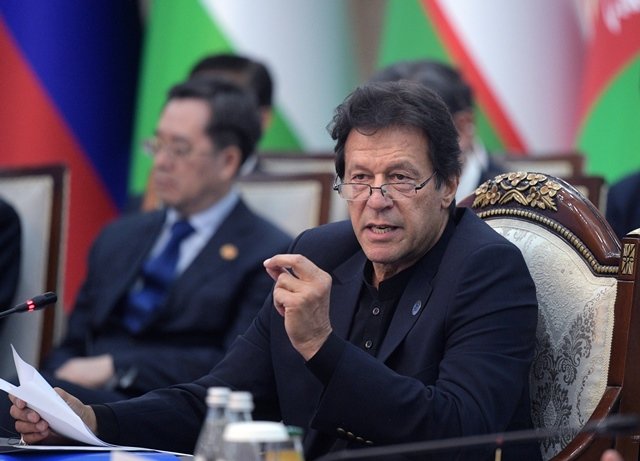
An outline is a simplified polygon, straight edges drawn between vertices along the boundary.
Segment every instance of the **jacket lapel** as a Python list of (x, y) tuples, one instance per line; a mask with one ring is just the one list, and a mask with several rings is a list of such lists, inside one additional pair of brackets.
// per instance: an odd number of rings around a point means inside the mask
[(106, 319), (111, 311), (117, 306), (122, 297), (126, 295), (133, 285), (140, 272), (141, 267), (144, 261), (150, 252), (161, 231), (164, 220), (165, 211), (158, 211), (148, 216), (148, 219), (143, 223), (138, 231), (132, 232), (128, 241), (129, 247), (136, 250), (124, 251), (120, 253), (125, 259), (119, 261), (114, 265), (123, 271), (116, 277), (112, 277), (113, 285), (108, 290), (104, 290), (106, 296), (103, 296), (101, 301), (95, 305), (95, 310), (93, 314), (92, 324), (95, 326), (101, 325)]
[(444, 255), (450, 239), (456, 227), (452, 219), (448, 224), (443, 234), (434, 247), (417, 263), (406, 289), (401, 297), (386, 335), (381, 345), (378, 357), (381, 361), (386, 361), (407, 335), (416, 322), (423, 314), (426, 309), (429, 298), (432, 292), (432, 284)]
[(417, 270), (411, 278), (398, 304), (387, 333), (381, 345), (378, 357), (383, 363), (399, 345), (406, 336), (425, 309), (432, 290), (432, 286), (430, 282), (430, 276), (426, 281), (424, 274)]
[(178, 280), (184, 283), (174, 283), (167, 299), (167, 304), (174, 305), (177, 298), (191, 295), (191, 287), (200, 284), (202, 280), (209, 280), (212, 273), (220, 271), (224, 262), (223, 258), (235, 259), (243, 249), (243, 240), (252, 221), (253, 217), (244, 202), (240, 200), (192, 262), (180, 276)]
[(352, 320), (358, 303), (358, 298), (362, 284), (362, 277), (364, 266), (366, 259), (363, 252), (359, 251), (344, 263), (334, 270), (332, 274), (333, 282), (331, 293), (330, 318), (332, 327), (335, 333), (342, 338), (347, 339)]

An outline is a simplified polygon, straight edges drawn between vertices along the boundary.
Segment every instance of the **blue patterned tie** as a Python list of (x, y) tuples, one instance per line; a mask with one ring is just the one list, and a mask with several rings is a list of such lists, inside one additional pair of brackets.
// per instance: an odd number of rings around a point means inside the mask
[(195, 230), (185, 219), (174, 223), (171, 229), (171, 236), (164, 249), (155, 257), (148, 260), (143, 266), (141, 272), (142, 288), (133, 292), (129, 295), (128, 302), (124, 315), (124, 325), (133, 333), (139, 333), (150, 321), (154, 312), (164, 299), (169, 287), (174, 279), (179, 255), (180, 243)]

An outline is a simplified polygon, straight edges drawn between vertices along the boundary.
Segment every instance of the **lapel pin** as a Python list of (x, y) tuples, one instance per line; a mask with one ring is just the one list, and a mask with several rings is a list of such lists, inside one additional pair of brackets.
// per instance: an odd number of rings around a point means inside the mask
[(225, 260), (229, 261), (234, 260), (238, 257), (239, 250), (238, 249), (235, 245), (231, 244), (225, 244), (220, 247), (219, 253), (221, 257)]
[(412, 308), (411, 312), (413, 316), (417, 315), (421, 308), (421, 301), (419, 300), (417, 301), (416, 301), (412, 307)]

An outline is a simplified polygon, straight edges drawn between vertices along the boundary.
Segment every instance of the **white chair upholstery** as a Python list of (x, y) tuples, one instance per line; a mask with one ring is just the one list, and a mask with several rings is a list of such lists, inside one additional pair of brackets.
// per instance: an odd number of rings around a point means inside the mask
[[(333, 152), (318, 152), (314, 153), (296, 152), (260, 152), (258, 156), (258, 167), (259, 171), (269, 174), (283, 175), (290, 174), (294, 175), (298, 174), (321, 173), (329, 174), (335, 177), (335, 156)], [(328, 221), (331, 222), (348, 219), (347, 203), (336, 194), (331, 194)]]
[(243, 176), (238, 181), (238, 186), (244, 199), (250, 207), (257, 213), (278, 225), (293, 236), (298, 235), (301, 231), (329, 222), (329, 205), (332, 193), (333, 175), (326, 173), (306, 173), (304, 174), (259, 174)]
[[(21, 220), (22, 232), (22, 246), (21, 273), (14, 305), (43, 292), (54, 291), (62, 299), (61, 254), (64, 230), (62, 217), (65, 212), (63, 203), (65, 174), (66, 168), (61, 166), (52, 167), (9, 169), (0, 169), (0, 194), (5, 200), (13, 205)], [(0, 377), (6, 377), (16, 375), (10, 345), (13, 344), (19, 355), (28, 363), (37, 366), (43, 353), (48, 350), (56, 336), (55, 326), (63, 324), (63, 315), (62, 302), (58, 302), (57, 306), (30, 313), (15, 314), (7, 318), (0, 330)]]
[[(606, 388), (613, 326), (617, 281), (613, 276), (596, 276), (574, 246), (542, 225), (513, 219), (492, 219), (487, 221), (493, 228), (518, 246), (523, 254), (535, 283), (539, 307), (536, 353), (530, 376), (533, 422), (536, 427), (575, 428), (583, 427), (592, 415)], [(550, 459), (564, 448), (575, 435), (575, 431), (567, 430), (562, 437), (541, 441), (541, 448), (544, 460)]]

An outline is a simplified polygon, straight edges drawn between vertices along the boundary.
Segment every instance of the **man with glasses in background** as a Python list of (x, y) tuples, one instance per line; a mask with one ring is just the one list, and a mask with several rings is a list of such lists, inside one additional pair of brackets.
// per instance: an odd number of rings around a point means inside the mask
[[(213, 79), (226, 79), (246, 90), (254, 93), (257, 102), (262, 134), (268, 129), (272, 118), (274, 85), (273, 79), (267, 66), (260, 61), (249, 57), (236, 54), (219, 53), (205, 56), (194, 64), (189, 73), (188, 80)], [(149, 183), (143, 196), (135, 195), (131, 197), (127, 206), (127, 211), (136, 211), (152, 209), (157, 206), (158, 198), (155, 193), (153, 183)], [(244, 160), (239, 175), (249, 174), (257, 169), (258, 163), (257, 155), (255, 151)]]
[[(277, 254), (263, 263), (276, 285), (253, 324), (230, 349), (226, 356), (209, 374), (194, 382), (156, 391), (129, 401), (89, 406), (62, 392), (63, 397), (100, 438), (111, 443), (192, 452), (205, 412), (205, 395), (209, 386), (224, 385), (252, 392), (255, 404), (254, 419), (278, 420), (304, 429), (305, 460), (311, 461), (328, 452), (531, 428), (528, 376), (534, 350), (537, 309), (535, 287), (520, 251), (469, 210), (456, 208), (455, 197), (461, 167), (456, 128), (442, 100), (422, 85), (405, 81), (368, 84), (355, 90), (336, 111), (331, 127), (336, 153), (337, 191), (347, 202), (351, 220), (310, 229), (296, 239), (289, 254)], [(17, 418), (16, 428), (28, 443), (37, 443), (52, 435), (46, 422), (13, 396), (12, 415)], [(494, 459), (490, 449), (419, 454), (415, 459)], [(541, 459), (537, 443), (504, 447), (504, 459)], [(385, 460), (399, 459), (387, 453)]]
[[(254, 96), (226, 81), (210, 79), (183, 83), (172, 88), (161, 114), (154, 137), (145, 142), (145, 149), (153, 158), (152, 180), (158, 197), (165, 206), (162, 210), (128, 215), (107, 226), (93, 245), (88, 262), (88, 272), (69, 319), (66, 336), (47, 358), (41, 371), (52, 385), (66, 388), (87, 402), (102, 403), (133, 397), (153, 389), (193, 380), (207, 373), (223, 356), (229, 346), (251, 323), (273, 284), (262, 265), (265, 258), (288, 249), (291, 239), (287, 234), (249, 210), (233, 185), (243, 162), (253, 151), (261, 132), (259, 114)], [(2, 426), (13, 431), (14, 421), (7, 421), (8, 405)]]

